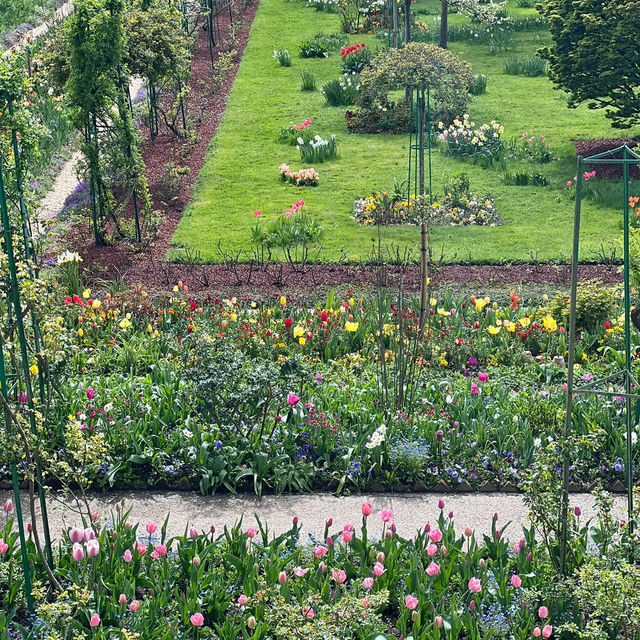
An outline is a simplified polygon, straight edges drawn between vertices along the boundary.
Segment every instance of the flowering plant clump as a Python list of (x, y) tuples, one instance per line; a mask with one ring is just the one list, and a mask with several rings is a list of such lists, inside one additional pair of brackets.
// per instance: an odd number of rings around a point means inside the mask
[(365, 46), (365, 43), (357, 43), (341, 49), (342, 61), (342, 73), (349, 74), (360, 73), (369, 63), (372, 57), (371, 50)]
[(312, 120), (308, 119), (301, 122), (303, 123), (291, 125), (280, 132), (278, 139), (280, 142), (287, 143), (293, 146), (297, 145), (300, 138), (306, 143), (313, 138), (313, 134), (311, 130)]
[(292, 171), (289, 166), (283, 163), (279, 168), (281, 175), (283, 181), (300, 186), (317, 186), (319, 183), (319, 175), (313, 168), (301, 169), (297, 171)]
[(479, 128), (475, 128), (475, 123), (470, 121), (468, 114), (464, 114), (460, 120), (457, 116), (448, 128), (442, 121), (437, 125), (441, 132), (436, 138), (444, 144), (447, 152), (451, 155), (471, 159), (475, 162), (479, 161), (486, 164), (491, 164), (501, 159), (504, 149), (504, 143), (501, 136), (504, 132), (504, 127), (494, 120), (489, 124), (482, 124)]
[(520, 152), (526, 157), (538, 163), (543, 164), (551, 162), (554, 158), (549, 146), (544, 136), (537, 136), (528, 135), (526, 132), (522, 134), (520, 141)]
[[(560, 638), (566, 629), (576, 634), (586, 631), (610, 638), (621, 624), (629, 638), (637, 635), (640, 606), (638, 569), (627, 559), (638, 549), (626, 523), (620, 523), (610, 514), (610, 499), (601, 495), (597, 521), (582, 522), (579, 506), (569, 510), (567, 533), (576, 572), (568, 578), (553, 570), (553, 543), (542, 534), (545, 523), (537, 516), (510, 541), (496, 512), (482, 534), (456, 523), (453, 509), (446, 514), (444, 499), (434, 504), (432, 517), (414, 535), (405, 537), (394, 511), (364, 501), (357, 511), (360, 525), (328, 521), (309, 525), (318, 532), (305, 544), (299, 517), (274, 535), (256, 513), (257, 526), (214, 522), (203, 529), (187, 524), (182, 535), (167, 535), (168, 516), (162, 529), (155, 521), (134, 524), (122, 506), (107, 520), (95, 509), (85, 521), (64, 531), (60, 539), (56, 568), (60, 589), (33, 589), (36, 616), (27, 616), (25, 601), (14, 596), (22, 590), (20, 547), (10, 510), (0, 543), (0, 581), (8, 573), (16, 582), (0, 593), (0, 632), (9, 637), (25, 636), (50, 639), (62, 637), (71, 624), (78, 637), (169, 638), (180, 628), (183, 639), (214, 638), (222, 628), (228, 640), (252, 637), (279, 640), (332, 640), (409, 637), (424, 640), (446, 633), (451, 639), (495, 637), (504, 630), (523, 640)], [(31, 564), (38, 585), (48, 578), (39, 561)], [(593, 532), (593, 553), (587, 550), (587, 531)]]
[(329, 138), (325, 139), (317, 135), (305, 142), (304, 138), (299, 137), (297, 141), (297, 148), (300, 153), (302, 161), (306, 163), (321, 163), (332, 159), (337, 156), (337, 144), (336, 137), (333, 133)]
[(356, 103), (360, 90), (359, 75), (354, 73), (344, 75), (339, 79), (333, 80), (325, 84), (321, 90), (327, 102), (331, 106), (348, 106)]

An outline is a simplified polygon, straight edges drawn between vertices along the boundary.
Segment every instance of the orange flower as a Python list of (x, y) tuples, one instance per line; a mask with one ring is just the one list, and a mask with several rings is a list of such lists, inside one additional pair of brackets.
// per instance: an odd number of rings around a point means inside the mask
[(630, 198), (629, 196), (629, 207), (633, 208), (637, 205), (640, 200), (640, 197), (631, 196)]

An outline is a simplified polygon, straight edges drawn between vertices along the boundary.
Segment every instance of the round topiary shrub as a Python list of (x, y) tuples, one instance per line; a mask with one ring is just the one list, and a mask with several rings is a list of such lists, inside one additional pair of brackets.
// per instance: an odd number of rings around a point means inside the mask
[(407, 88), (430, 87), (432, 121), (450, 123), (456, 116), (465, 112), (470, 96), (469, 89), (474, 79), (470, 65), (450, 51), (430, 44), (414, 42), (400, 49), (388, 49), (377, 56), (360, 74), (360, 93), (359, 106), (365, 111), (394, 108), (389, 96), (390, 91), (403, 90)]

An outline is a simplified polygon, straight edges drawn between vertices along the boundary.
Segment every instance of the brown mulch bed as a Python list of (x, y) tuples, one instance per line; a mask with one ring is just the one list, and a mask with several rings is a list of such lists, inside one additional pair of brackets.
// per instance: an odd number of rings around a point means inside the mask
[[(572, 141), (576, 154), (584, 158), (600, 154), (617, 148), (626, 143), (633, 149), (640, 143), (638, 141), (631, 138), (620, 138), (616, 139), (597, 139)], [(623, 175), (623, 165), (585, 164), (585, 171), (589, 171), (596, 170), (596, 178), (621, 178)], [(636, 179), (640, 179), (640, 167), (632, 165), (630, 167), (630, 177)], [(622, 153), (612, 154), (611, 158), (622, 158)]]
[[(207, 149), (216, 132), (226, 106), (257, 8), (257, 0), (242, 14), (242, 25), (238, 32), (235, 64), (214, 96), (207, 90), (212, 76), (206, 32), (201, 30), (194, 49), (191, 65), (191, 84), (186, 109), (198, 136), (193, 143), (162, 133), (152, 141), (147, 135), (142, 150), (152, 197), (155, 203), (166, 163), (172, 161), (178, 166), (190, 166), (190, 172), (183, 178), (181, 192), (170, 206), (155, 205), (162, 211), (163, 219), (158, 238), (148, 250), (138, 254), (123, 242), (107, 247), (96, 247), (86, 223), (75, 225), (65, 241), (83, 256), (85, 276), (113, 277), (120, 273), (128, 284), (140, 283), (151, 291), (167, 290), (181, 280), (192, 291), (222, 291), (237, 295), (251, 291), (277, 291), (283, 288), (312, 291), (318, 287), (360, 287), (374, 285), (377, 279), (372, 268), (365, 265), (316, 265), (300, 269), (288, 265), (253, 268), (247, 265), (189, 265), (162, 263), (163, 258), (171, 247), (171, 239), (186, 205), (190, 201), (199, 172), (203, 166)], [(496, 287), (529, 283), (569, 284), (571, 268), (567, 265), (449, 265), (440, 269), (433, 281), (435, 287), (447, 284), (492, 286)], [(581, 265), (579, 278), (610, 283), (621, 281), (616, 267), (604, 265)], [(418, 291), (419, 286), (418, 267), (409, 267), (402, 276), (400, 268), (389, 267), (388, 273), (389, 285), (397, 284), (401, 278), (406, 289)], [(588, 155), (602, 151), (600, 146), (577, 146), (589, 143), (606, 143), (612, 148), (621, 144), (622, 140), (576, 142), (577, 153)], [(221, 33), (225, 36), (231, 30), (227, 14), (220, 17)]]

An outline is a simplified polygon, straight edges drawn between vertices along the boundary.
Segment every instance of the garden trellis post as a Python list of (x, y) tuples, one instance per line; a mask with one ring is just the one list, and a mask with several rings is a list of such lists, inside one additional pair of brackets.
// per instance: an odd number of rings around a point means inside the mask
[[(411, 96), (410, 122), (409, 162), (407, 185), (407, 202), (410, 207), (412, 195), (414, 199), (414, 206), (424, 207), (423, 199), (426, 193), (425, 178), (428, 174), (428, 203), (432, 204), (432, 176), (431, 143), (432, 139), (431, 124), (430, 84), (423, 84), (412, 89)], [(430, 259), (430, 243), (428, 223), (424, 215), (421, 224), (420, 275), (420, 307), (419, 326), (421, 333), (425, 327), (429, 293), (429, 281), (428, 266)], [(427, 151), (427, 165), (425, 168), (425, 151)]]
[[(634, 528), (633, 513), (633, 402), (640, 398), (638, 391), (639, 386), (631, 368), (631, 309), (629, 228), (630, 224), (629, 179), (631, 166), (640, 166), (640, 155), (625, 144), (617, 148), (586, 158), (578, 157), (577, 165), (573, 241), (572, 267), (568, 340), (568, 365), (566, 411), (563, 438), (565, 445), (563, 456), (563, 478), (561, 568), (564, 574), (566, 567), (566, 553), (568, 530), (569, 502), (568, 494), (570, 458), (570, 453), (566, 444), (572, 429), (572, 417), (575, 393), (624, 398), (625, 408), (625, 421), (626, 453), (625, 468), (627, 487), (627, 504), (629, 528), (632, 533)], [(623, 165), (623, 256), (624, 320), (624, 347), (625, 361), (624, 368), (604, 378), (593, 381), (579, 387), (574, 387), (574, 374), (576, 331), (576, 309), (582, 189), (585, 166), (600, 165)], [(622, 390), (610, 387), (616, 382), (622, 385)]]

